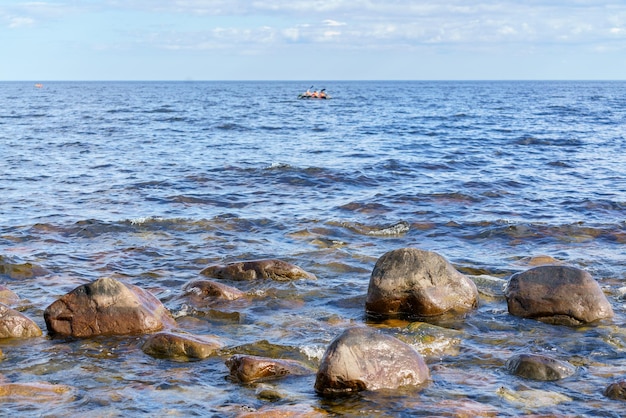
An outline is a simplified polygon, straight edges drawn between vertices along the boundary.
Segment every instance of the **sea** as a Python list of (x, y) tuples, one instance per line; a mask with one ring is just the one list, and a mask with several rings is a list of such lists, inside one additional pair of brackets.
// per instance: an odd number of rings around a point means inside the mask
[[(265, 81), (95, 82), (37, 82), (0, 82), (0, 283), (20, 296), (11, 306), (35, 321), (44, 332), (41, 338), (0, 340), (0, 405), (4, 414), (18, 416), (225, 416), (506, 416), (537, 415), (621, 417), (626, 414), (626, 402), (605, 397), (605, 387), (626, 378), (626, 81)], [(154, 358), (141, 351), (146, 335), (67, 339), (50, 338), (43, 317), (43, 310), (63, 294), (104, 276), (149, 290), (172, 312), (182, 333), (217, 336), (225, 347), (213, 356), (199, 361)], [(410, 318), (374, 323), (365, 314), (365, 300), (373, 264), (386, 252), (406, 246), (436, 252), (476, 283), (480, 293), (479, 307), (463, 316), (431, 323), (427, 335), (411, 333), (417, 326)], [(329, 343), (349, 327), (366, 326), (407, 341), (424, 356), (432, 376), (426, 387), (366, 392), (327, 400), (314, 392), (315, 371)], [(602, 288), (616, 313), (614, 319), (581, 327), (566, 327), (510, 316), (503, 291), (509, 276), (545, 262), (574, 266), (589, 272)], [(317, 280), (224, 282), (247, 293), (244, 301), (222, 302), (200, 309), (187, 304), (182, 288), (210, 265), (268, 258), (285, 260), (315, 275)], [(298, 360), (312, 367), (312, 374), (248, 384), (231, 380), (225, 360), (237, 353)], [(519, 353), (545, 354), (573, 364), (577, 373), (559, 381), (534, 381), (510, 374), (505, 361)], [(5, 389), (11, 384), (68, 385), (71, 391), (22, 393)], [(299, 100), (297, 96), (311, 86), (332, 96), (326, 100)]]

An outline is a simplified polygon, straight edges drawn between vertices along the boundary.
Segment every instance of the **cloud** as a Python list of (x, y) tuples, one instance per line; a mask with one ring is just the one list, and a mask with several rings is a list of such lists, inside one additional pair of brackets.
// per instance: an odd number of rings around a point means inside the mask
[(35, 20), (29, 17), (12, 17), (8, 19), (8, 28), (10, 29), (14, 29), (33, 26), (35, 22)]

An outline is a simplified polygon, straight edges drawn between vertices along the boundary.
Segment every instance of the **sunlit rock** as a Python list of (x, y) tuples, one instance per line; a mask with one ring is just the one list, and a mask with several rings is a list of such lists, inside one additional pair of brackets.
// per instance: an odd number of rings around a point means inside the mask
[(424, 317), (435, 316), (450, 312), (465, 312), (476, 307), (478, 302), (478, 291), (473, 281), (459, 272), (447, 261), (441, 256), (433, 252), (412, 248), (403, 248), (388, 252), (378, 259), (372, 272), (369, 285), (366, 303), (366, 314), (376, 317), (404, 316), (413, 317)]
[(203, 359), (207, 358), (215, 354), (223, 345), (216, 336), (204, 336), (184, 334), (168, 332), (159, 332), (148, 337), (142, 346), (142, 350), (147, 354), (157, 358), (165, 358), (185, 361)]
[(234, 287), (221, 283), (209, 280), (195, 280), (183, 286), (183, 290), (188, 299), (195, 305), (200, 305), (204, 302), (215, 300), (235, 300), (244, 297), (245, 293)]
[(349, 328), (332, 341), (323, 357), (316, 376), (315, 391), (322, 395), (331, 395), (351, 393), (365, 390), (394, 389), (405, 386), (421, 386), (430, 379), (430, 373), (421, 355), (412, 347), (396, 338), (365, 327)]
[(259, 381), (263, 381), (281, 378), (290, 375), (302, 375), (313, 374), (314, 372), (303, 364), (295, 360), (283, 359), (277, 359), (248, 355), (234, 355), (227, 360), (226, 364), (230, 371), (231, 378), (235, 381), (243, 383), (249, 383)]
[(112, 278), (101, 278), (91, 283), (79, 286), (47, 307), (44, 313), (44, 317), (48, 331), (52, 336), (83, 337), (90, 337), (100, 335), (118, 335), (152, 333), (175, 325), (173, 318), (167, 309), (150, 293), (136, 286), (122, 283)]
[(506, 363), (506, 367), (509, 372), (518, 376), (533, 380), (546, 381), (553, 381), (567, 378), (575, 373), (576, 368), (568, 363), (548, 356), (535, 354), (522, 354), (511, 357)]
[(516, 316), (536, 319), (547, 323), (567, 325), (578, 325), (602, 319), (614, 317), (612, 307), (596, 281), (585, 271), (577, 268), (566, 266), (539, 266), (511, 276), (505, 292), (509, 313)]
[(0, 339), (7, 338), (24, 338), (37, 337), (42, 335), (41, 329), (37, 326), (35, 322), (21, 313), (5, 305), (0, 303)]
[(279, 281), (288, 281), (300, 279), (316, 279), (315, 275), (309, 273), (297, 266), (281, 260), (273, 259), (257, 260), (231, 263), (224, 265), (215, 265), (207, 267), (201, 271), (203, 275), (216, 278), (243, 281), (261, 279), (269, 279)]
[(0, 285), (0, 303), (5, 303), (3, 304), (10, 305), (16, 303), (19, 301), (19, 296), (7, 287), (3, 285)]

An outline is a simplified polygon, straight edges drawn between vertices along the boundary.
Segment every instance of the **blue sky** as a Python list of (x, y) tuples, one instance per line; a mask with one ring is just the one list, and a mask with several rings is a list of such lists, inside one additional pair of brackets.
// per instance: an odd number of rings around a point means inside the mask
[(414, 79), (418, 80), (543, 79), (626, 79), (626, 0), (429, 0), (51, 0), (31, 1), (1, 0), (0, 5), (0, 80), (313, 80)]

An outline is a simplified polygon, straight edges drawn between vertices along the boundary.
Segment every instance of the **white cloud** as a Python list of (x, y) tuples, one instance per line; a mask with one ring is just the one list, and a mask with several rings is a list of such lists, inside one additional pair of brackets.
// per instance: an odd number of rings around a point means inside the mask
[(29, 27), (34, 25), (35, 21), (33, 18), (27, 17), (12, 17), (8, 19), (8, 28), (13, 29), (15, 29), (25, 27)]

